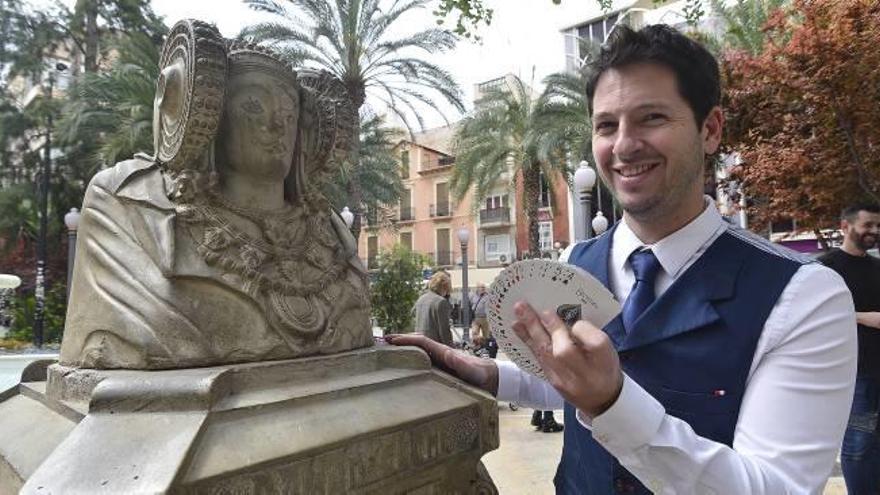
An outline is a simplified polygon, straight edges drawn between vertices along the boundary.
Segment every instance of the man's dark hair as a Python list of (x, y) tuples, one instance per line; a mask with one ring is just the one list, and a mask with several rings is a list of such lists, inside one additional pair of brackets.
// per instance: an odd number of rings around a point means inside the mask
[(720, 77), (718, 64), (713, 55), (700, 44), (668, 25), (659, 24), (645, 27), (638, 31), (624, 25), (617, 25), (607, 41), (602, 47), (597, 58), (590, 64), (586, 92), (589, 114), (593, 115), (593, 99), (598, 81), (601, 75), (608, 70), (638, 63), (652, 63), (664, 66), (672, 70), (676, 78), (679, 93), (692, 109), (698, 126), (702, 125), (712, 108), (720, 104)]
[(842, 210), (841, 219), (850, 222), (854, 222), (857, 218), (860, 211), (877, 214), (880, 213), (880, 205), (868, 202), (859, 202), (848, 206)]

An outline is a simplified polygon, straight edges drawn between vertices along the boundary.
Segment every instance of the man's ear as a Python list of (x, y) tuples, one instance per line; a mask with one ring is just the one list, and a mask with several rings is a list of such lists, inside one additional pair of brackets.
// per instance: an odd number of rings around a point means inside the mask
[(709, 155), (713, 154), (717, 151), (721, 141), (723, 129), (724, 119), (723, 113), (720, 106), (714, 106), (705, 119), (702, 127), (702, 131), (704, 150), (705, 154)]

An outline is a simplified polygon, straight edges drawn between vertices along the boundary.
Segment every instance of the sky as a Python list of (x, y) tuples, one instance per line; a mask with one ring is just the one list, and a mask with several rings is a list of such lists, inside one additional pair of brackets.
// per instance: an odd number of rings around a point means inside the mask
[[(479, 34), (483, 40), (479, 43), (463, 39), (452, 52), (428, 59), (450, 71), (461, 86), (468, 104), (473, 100), (473, 85), (510, 73), (518, 75), (527, 83), (534, 81), (537, 87), (543, 77), (564, 68), (564, 52), (563, 37), (559, 30), (571, 24), (571, 10), (596, 11), (595, 0), (569, 0), (558, 7), (550, 0), (487, 0), (486, 5), (495, 10), (491, 26), (480, 26)], [(260, 14), (249, 9), (239, 0), (153, 0), (154, 11), (171, 23), (183, 18), (191, 17), (215, 23), (224, 36), (233, 37), (245, 26), (261, 19)], [(435, 24), (436, 20), (429, 7), (402, 19), (402, 25), (413, 30), (426, 28)], [(445, 121), (436, 112), (426, 111), (422, 113), (428, 128), (444, 125)], [(459, 119), (458, 111), (444, 104), (441, 109), (451, 121)], [(583, 4), (583, 8), (577, 9), (578, 4)]]
[[(563, 36), (560, 29), (600, 13), (596, 0), (563, 0), (562, 5), (554, 5), (551, 0), (483, 0), (487, 6), (495, 10), (491, 26), (480, 25), (481, 44), (463, 39), (452, 52), (428, 59), (450, 71), (461, 86), (468, 104), (472, 101), (474, 84), (512, 73), (518, 75), (528, 84), (541, 88), (540, 81), (548, 74), (561, 70), (565, 67)], [(248, 9), (240, 0), (152, 0), (153, 9), (170, 24), (184, 18), (194, 18), (214, 23), (225, 37), (235, 37), (243, 26), (262, 20), (261, 14)], [(401, 27), (413, 31), (434, 25), (436, 19), (429, 7), (402, 19)], [(443, 125), (445, 121), (435, 112), (423, 112), (427, 128)], [(451, 121), (460, 117), (453, 108), (444, 105), (441, 109)], [(63, 0), (72, 4), (74, 0)]]

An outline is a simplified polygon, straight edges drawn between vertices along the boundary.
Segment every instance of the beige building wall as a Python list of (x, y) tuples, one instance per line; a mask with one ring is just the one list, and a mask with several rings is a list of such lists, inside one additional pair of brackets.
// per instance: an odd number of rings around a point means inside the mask
[(373, 218), (367, 219), (365, 228), (359, 240), (359, 253), (369, 268), (374, 268), (376, 255), (399, 243), (429, 257), (433, 267), (453, 268), (461, 264), (461, 249), (457, 233), (463, 226), (470, 231), (470, 241), (468, 245), (468, 266), (476, 266), (476, 242), (477, 238), (470, 193), (461, 201), (454, 201), (450, 185), (454, 159), (448, 148), (454, 129), (449, 126), (416, 134), (414, 141), (401, 141), (398, 148), (405, 191), (399, 205), (390, 206)]

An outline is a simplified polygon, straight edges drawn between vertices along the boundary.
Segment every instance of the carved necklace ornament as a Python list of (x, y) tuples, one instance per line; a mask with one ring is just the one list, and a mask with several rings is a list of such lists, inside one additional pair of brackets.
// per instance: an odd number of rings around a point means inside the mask
[[(275, 314), (284, 327), (306, 333), (312, 333), (320, 329), (321, 311), (317, 310), (314, 299), (344, 276), (347, 268), (346, 255), (341, 248), (326, 214), (288, 205), (277, 211), (249, 210), (231, 204), (216, 194), (208, 202), (178, 206), (177, 212), (195, 243), (197, 251), (207, 264), (239, 278), (246, 291), (266, 298)], [(258, 226), (263, 233), (262, 237), (248, 235), (228, 220), (229, 213), (245, 218)]]

